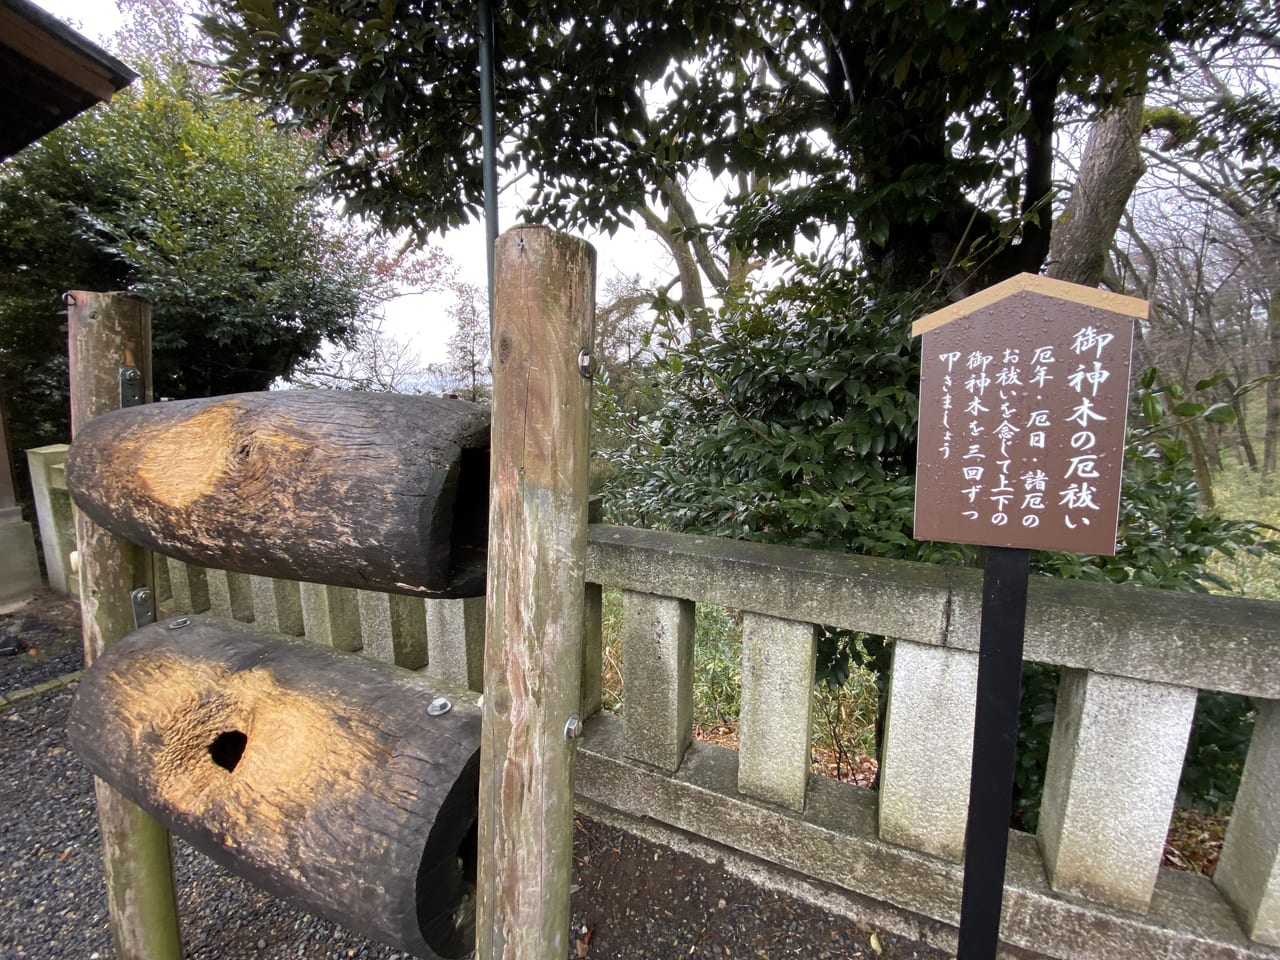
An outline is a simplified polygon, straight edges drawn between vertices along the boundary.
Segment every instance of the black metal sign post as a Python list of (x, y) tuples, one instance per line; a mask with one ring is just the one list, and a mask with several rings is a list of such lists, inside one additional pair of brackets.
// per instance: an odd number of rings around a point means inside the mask
[(1002, 904), (1017, 737), (1030, 550), (989, 546), (985, 561), (976, 703), (959, 940), (957, 960), (992, 960), (996, 955)]
[(986, 546), (986, 553), (958, 960), (994, 960), (998, 945), (1016, 751), (1030, 549), (1115, 554), (1134, 318), (1146, 317), (1145, 301), (1023, 273), (919, 319), (912, 332), (923, 336), (914, 536), (918, 539)]

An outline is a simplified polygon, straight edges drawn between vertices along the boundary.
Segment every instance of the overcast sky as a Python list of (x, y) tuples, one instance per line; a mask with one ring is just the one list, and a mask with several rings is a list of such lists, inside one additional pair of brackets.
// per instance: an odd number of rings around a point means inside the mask
[[(425, 363), (442, 361), (453, 326), (446, 314), (447, 302), (439, 297), (408, 296), (388, 304), (386, 331), (400, 339), (412, 342)], [(606, 278), (614, 275), (639, 273), (647, 280), (673, 274), (669, 257), (658, 241), (650, 235), (621, 231), (614, 237), (593, 234), (586, 236), (598, 249), (598, 289), (602, 292)], [(120, 25), (121, 18), (114, 0), (32, 0), (39, 6), (67, 22), (91, 40), (104, 44)], [(474, 224), (450, 233), (437, 241), (459, 266), (463, 279), (483, 288), (487, 284), (483, 225)], [(500, 216), (500, 229), (512, 226), (519, 202), (504, 198)]]

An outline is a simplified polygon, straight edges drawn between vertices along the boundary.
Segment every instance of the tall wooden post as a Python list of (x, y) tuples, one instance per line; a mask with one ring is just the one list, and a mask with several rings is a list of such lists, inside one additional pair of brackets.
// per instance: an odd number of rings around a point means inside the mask
[(479, 829), (476, 960), (562, 960), (567, 954), (573, 806), (573, 720), (580, 709), (580, 677), (583, 648), (585, 554), (588, 511), (589, 352), (592, 348), (595, 252), (586, 242), (542, 228), (518, 227), (498, 239), (493, 341), (494, 366), (490, 520)]
[[(118, 960), (182, 960), (169, 837), (156, 821), (101, 780), (95, 783), (108, 891), (110, 922)], [(93, 417), (122, 405), (122, 397), (151, 401), (150, 304), (131, 294), (73, 291), (68, 296), (72, 436)], [(135, 629), (131, 592), (139, 588), (155, 589), (151, 554), (99, 528), (77, 509), (74, 514), (80, 562), (80, 590), (86, 666), (107, 647)]]

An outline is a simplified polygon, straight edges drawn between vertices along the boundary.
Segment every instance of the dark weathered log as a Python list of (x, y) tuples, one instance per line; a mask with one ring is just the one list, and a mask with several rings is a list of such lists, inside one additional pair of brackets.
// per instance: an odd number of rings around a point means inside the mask
[(434, 597), (477, 596), (484, 592), (489, 472), (488, 459), (489, 415), (487, 409), (464, 401), (399, 395), (313, 390), (246, 394), (135, 407), (99, 417), (80, 430), (67, 456), (67, 483), (75, 502), (100, 525), (136, 543), (192, 563), (245, 573)]
[(211, 857), (268, 890), (354, 930), (425, 958), (467, 956), (474, 939), (475, 823), (479, 773), (480, 712), (454, 695), (450, 711), (435, 717), (427, 712), (437, 689), (412, 672), (297, 642), (264, 639), (242, 624), (194, 618), (160, 623), (139, 630), (105, 652), (81, 681), (67, 725), (72, 746), (91, 770)]

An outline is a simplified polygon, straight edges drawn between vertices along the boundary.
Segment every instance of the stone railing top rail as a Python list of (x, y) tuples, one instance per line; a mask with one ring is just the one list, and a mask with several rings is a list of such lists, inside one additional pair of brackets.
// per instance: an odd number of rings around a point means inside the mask
[[(982, 575), (978, 570), (608, 525), (591, 526), (586, 573), (591, 582), (882, 635), (891, 638), (977, 651)], [(1151, 681), (1280, 700), (1280, 603), (1033, 576), (1029, 591), (1025, 659)]]

